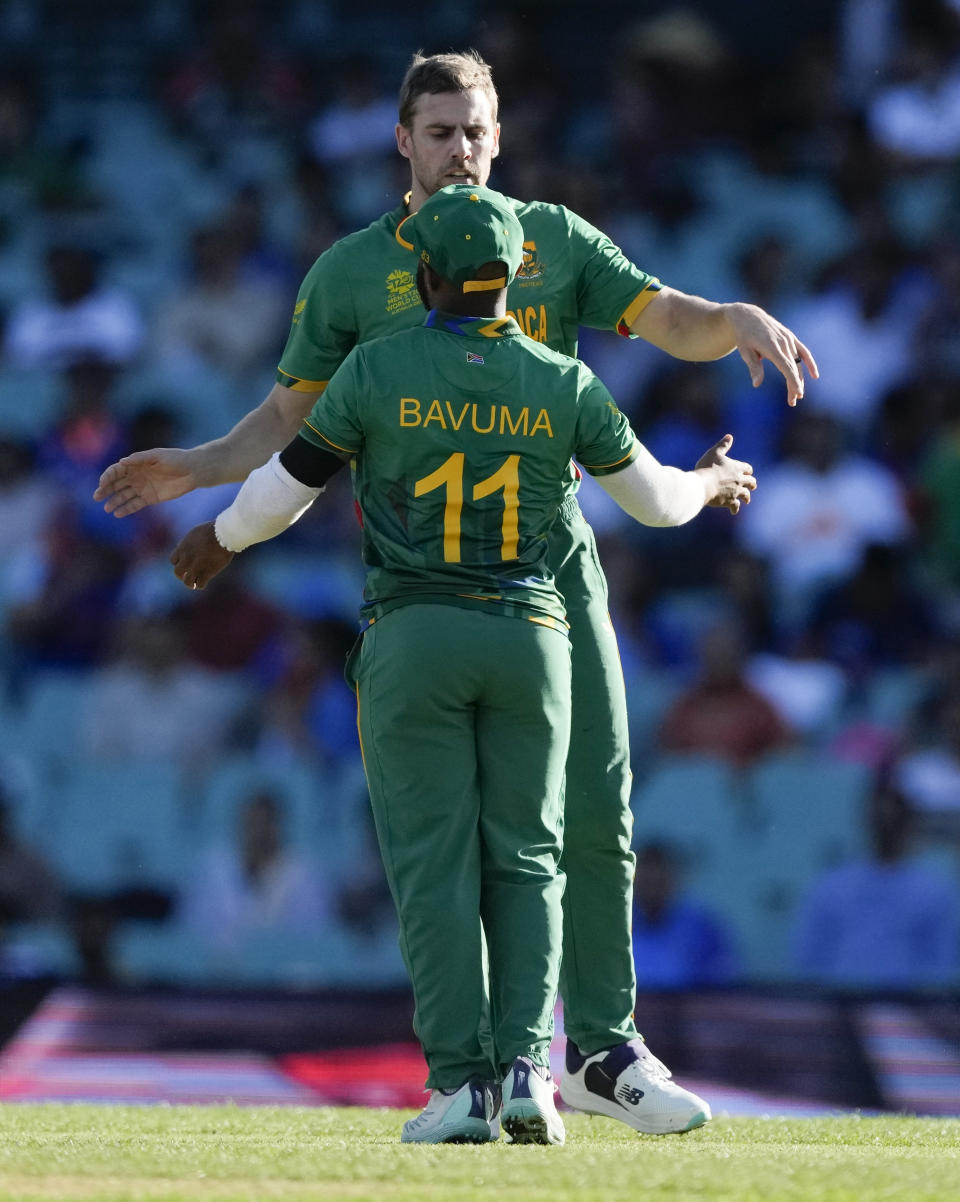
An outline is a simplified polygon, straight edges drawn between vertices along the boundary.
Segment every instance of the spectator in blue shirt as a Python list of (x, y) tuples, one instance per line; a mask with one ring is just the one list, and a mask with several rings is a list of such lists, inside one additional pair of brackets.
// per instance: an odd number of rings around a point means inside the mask
[(884, 783), (876, 790), (871, 809), (872, 855), (828, 871), (814, 882), (799, 910), (794, 937), (794, 966), (801, 977), (835, 987), (906, 990), (952, 984), (960, 978), (960, 886), (946, 874), (936, 871), (927, 860), (912, 853), (910, 841), (914, 813), (901, 793)]
[(633, 948), (639, 989), (683, 989), (730, 983), (739, 976), (739, 963), (732, 938), (720, 919), (706, 906), (677, 888), (677, 863), (674, 854), (664, 844), (650, 842), (638, 850), (634, 889), (633, 924)]

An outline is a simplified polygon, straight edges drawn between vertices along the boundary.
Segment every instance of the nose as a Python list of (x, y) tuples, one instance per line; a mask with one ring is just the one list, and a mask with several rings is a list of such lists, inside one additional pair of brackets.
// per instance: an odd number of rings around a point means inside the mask
[(454, 157), (461, 161), (464, 161), (472, 156), (472, 145), (470, 139), (464, 131), (454, 135), (453, 150)]

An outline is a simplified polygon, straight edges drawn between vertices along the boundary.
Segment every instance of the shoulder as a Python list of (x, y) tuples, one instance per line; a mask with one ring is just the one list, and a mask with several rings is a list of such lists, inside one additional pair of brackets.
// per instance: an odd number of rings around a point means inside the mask
[(535, 229), (541, 236), (552, 233), (558, 236), (566, 236), (578, 218), (563, 206), (540, 201), (524, 201), (513, 198), (508, 199), (526, 234)]
[(393, 245), (401, 209), (388, 212), (363, 229), (345, 235), (332, 244), (315, 260), (308, 273), (307, 279), (331, 270), (347, 270), (351, 261), (356, 262), (359, 257), (375, 256), (382, 259), (384, 245)]
[(568, 237), (584, 237), (588, 238), (603, 237), (602, 233), (587, 220), (566, 206), (540, 201), (521, 201), (514, 198), (509, 198), (518, 218), (526, 231), (528, 226)]
[(554, 349), (544, 344), (524, 336), (507, 340), (512, 354), (535, 370), (545, 371), (567, 380), (580, 391), (594, 375), (582, 361)]
[(419, 325), (371, 338), (354, 346), (345, 362), (350, 362), (370, 368), (382, 363), (396, 364), (400, 357), (411, 352), (420, 354), (419, 347), (425, 336), (430, 336), (432, 332)]

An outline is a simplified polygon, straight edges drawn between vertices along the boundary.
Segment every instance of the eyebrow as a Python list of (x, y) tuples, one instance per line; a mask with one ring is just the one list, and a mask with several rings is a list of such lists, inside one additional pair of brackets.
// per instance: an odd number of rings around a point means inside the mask
[(465, 123), (454, 123), (435, 121), (429, 123), (425, 128), (429, 130), (445, 131), (463, 127), (466, 130), (484, 130), (488, 128), (487, 124), (481, 121)]

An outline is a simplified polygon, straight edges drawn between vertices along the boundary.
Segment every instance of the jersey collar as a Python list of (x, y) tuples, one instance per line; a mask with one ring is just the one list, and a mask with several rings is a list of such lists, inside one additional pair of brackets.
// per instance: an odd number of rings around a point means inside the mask
[(512, 316), (496, 317), (475, 317), (454, 315), (434, 309), (428, 312), (424, 323), (426, 327), (439, 329), (463, 336), (494, 338), (516, 335), (523, 332)]

